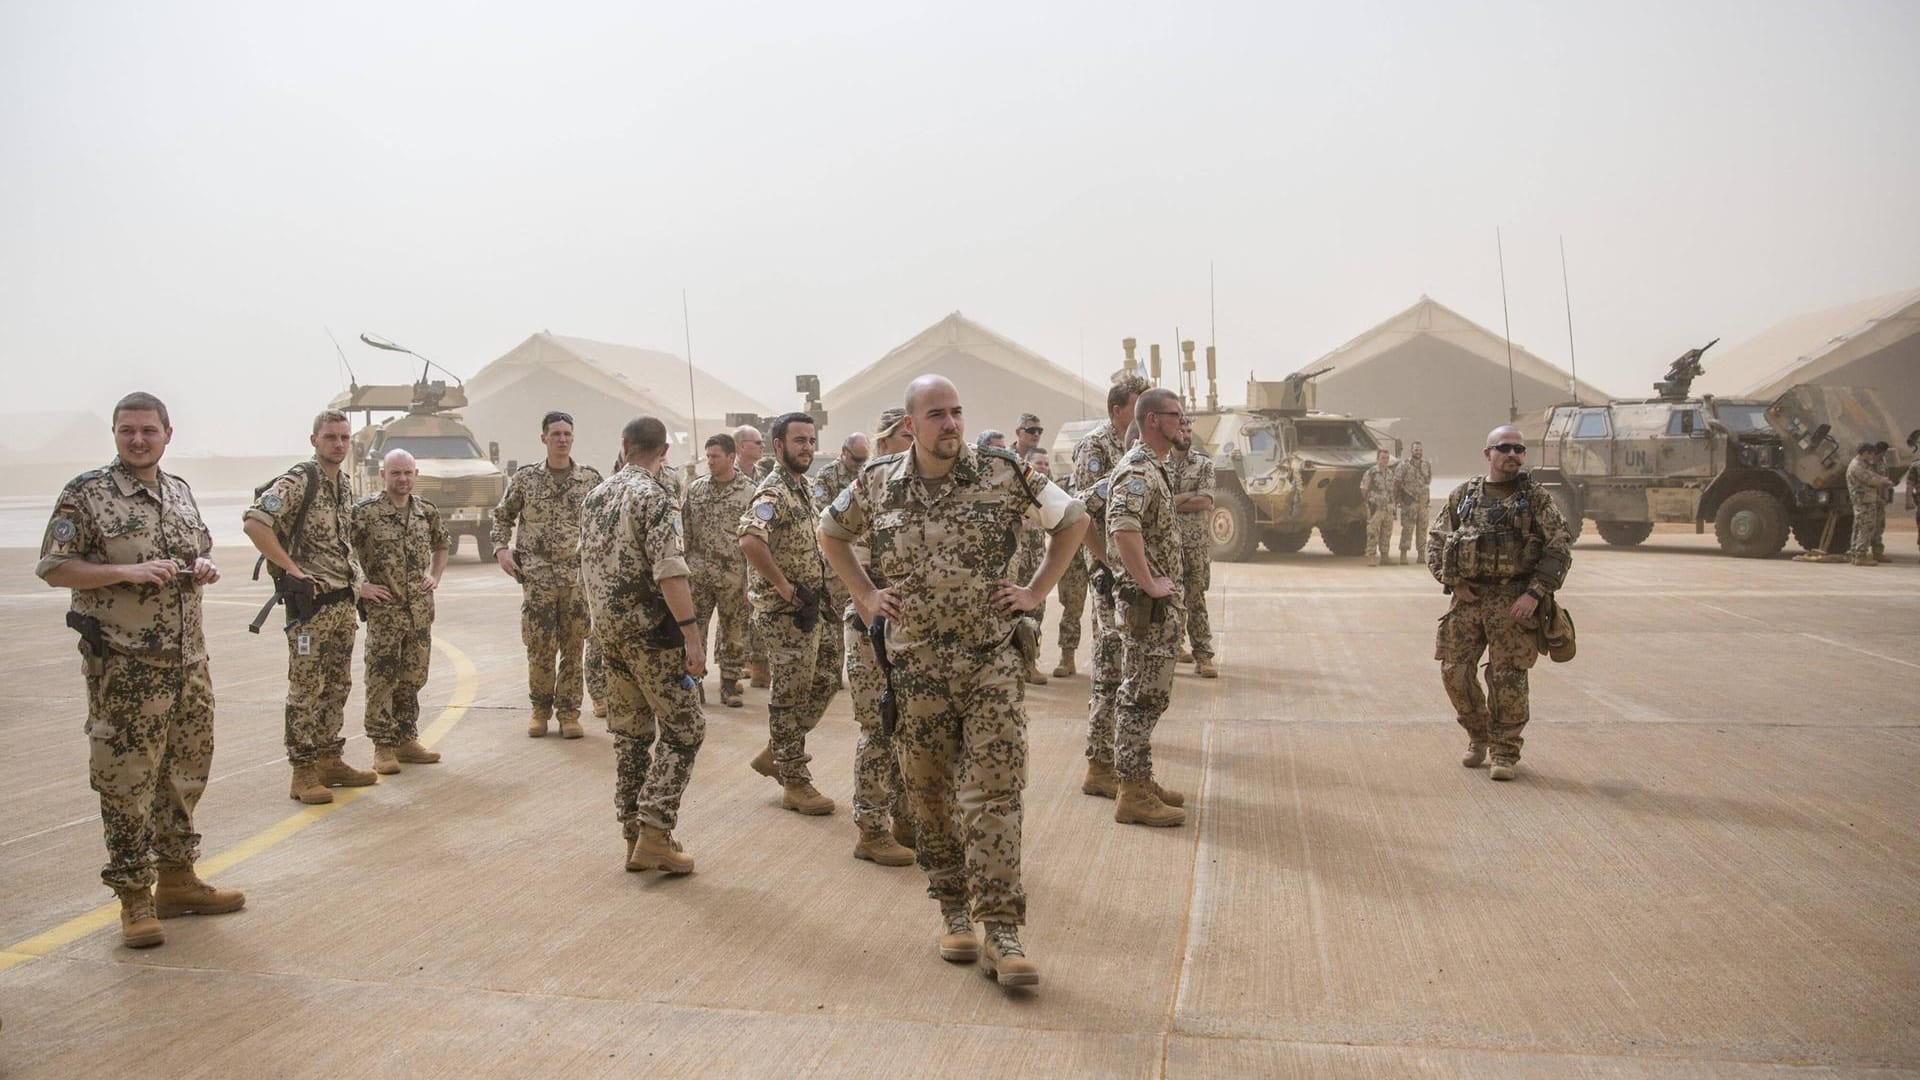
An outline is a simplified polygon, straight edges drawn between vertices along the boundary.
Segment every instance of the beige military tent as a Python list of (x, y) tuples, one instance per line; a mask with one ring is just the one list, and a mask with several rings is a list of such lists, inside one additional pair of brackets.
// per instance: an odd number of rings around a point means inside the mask
[(868, 430), (882, 410), (902, 405), (907, 384), (922, 373), (937, 373), (953, 381), (960, 392), (970, 434), (992, 427), (1009, 432), (1022, 412), (1036, 413), (1051, 433), (1067, 421), (1104, 416), (1104, 390), (955, 311), (822, 395), (834, 435)]
[(1695, 391), (1771, 400), (1798, 383), (1876, 388), (1903, 432), (1920, 426), (1920, 288), (1788, 318), (1719, 355), (1710, 351), (1703, 360), (1704, 375), (1694, 384)]
[(764, 403), (697, 369), (692, 372), (692, 404), (689, 400), (689, 369), (686, 361), (669, 353), (552, 334), (543, 330), (490, 363), (466, 383), (470, 406), (461, 412), (481, 443), (499, 441), (503, 463), (510, 459), (526, 465), (545, 454), (539, 439), (541, 417), (552, 409), (572, 413), (576, 423), (576, 457), (604, 469), (617, 453), (620, 430), (628, 420), (642, 413), (660, 416), (678, 444), (671, 457), (683, 461), (707, 436), (724, 429), (724, 416), (735, 411), (763, 415), (772, 410)]
[[(1421, 441), (1437, 473), (1454, 476), (1478, 468), (1485, 432), (1509, 417), (1508, 345), (1506, 339), (1424, 295), (1415, 304), (1298, 370), (1305, 372), (1333, 369), (1317, 379), (1318, 409), (1396, 421), (1390, 430), (1405, 441)], [(1560, 368), (1515, 344), (1511, 349), (1513, 394), (1523, 418), (1573, 397), (1572, 377)], [(1581, 401), (1602, 401), (1608, 395), (1583, 382), (1577, 389)]]

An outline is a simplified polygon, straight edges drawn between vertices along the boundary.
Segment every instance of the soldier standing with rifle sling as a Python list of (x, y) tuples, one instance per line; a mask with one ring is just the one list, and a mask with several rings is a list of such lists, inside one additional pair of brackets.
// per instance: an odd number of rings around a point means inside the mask
[[(899, 720), (894, 739), (917, 825), (917, 860), (943, 913), (938, 953), (949, 961), (970, 962), (983, 955), (971, 923), (986, 923), (986, 969), (1002, 985), (1035, 985), (1040, 976), (1018, 937), (1026, 912), (1021, 879), (1021, 823), (1027, 752), (1023, 673), (1037, 642), (1020, 643), (1014, 624), (1057, 582), (1086, 527), (1084, 507), (1008, 452), (966, 446), (960, 399), (951, 381), (926, 374), (909, 385), (905, 408), (915, 441), (912, 450), (871, 463), (820, 517), (821, 545), (836, 574), (847, 584), (858, 615), (870, 625), (884, 616)], [(1035, 517), (1054, 537), (1034, 579), (1020, 585), (1006, 579), (1019, 529)], [(856, 559), (852, 544), (868, 539), (873, 563), (890, 584), (880, 589)]]
[(1086, 532), (1088, 550), (1084, 558), (1093, 595), (1093, 638), (1087, 748), (1088, 767), (1082, 793), (1113, 799), (1119, 790), (1113, 770), (1116, 695), (1122, 678), (1122, 644), (1112, 624), (1113, 573), (1106, 560), (1105, 530), (1106, 480), (1126, 451), (1126, 433), (1133, 425), (1137, 400), (1151, 385), (1138, 375), (1125, 375), (1109, 389), (1107, 399), (1108, 421), (1081, 439), (1073, 450), (1072, 494), (1082, 501), (1092, 520)]
[[(375, 773), (352, 768), (342, 760), (344, 709), (351, 687), (351, 659), (358, 622), (353, 601), (359, 575), (351, 553), (351, 490), (342, 465), (350, 449), (351, 425), (344, 413), (328, 409), (314, 418), (310, 439), (316, 457), (291, 469), (266, 487), (242, 517), (245, 535), (282, 576), (282, 590), (287, 596), (288, 691), (285, 709), (285, 739), (291, 771), (290, 798), (318, 805), (334, 800), (329, 787), (370, 785), (378, 781)], [(301, 527), (296, 536), (286, 513), (294, 507)]]
[(80, 632), (88, 705), (89, 775), (99, 800), (108, 858), (100, 878), (120, 898), (122, 943), (134, 949), (161, 945), (165, 936), (160, 917), (231, 912), (244, 906), (244, 894), (207, 885), (194, 874), (200, 839), (192, 815), (209, 777), (213, 748), (214, 700), (203, 633), (201, 588), (221, 577), (210, 557), (212, 539), (186, 482), (158, 468), (172, 433), (165, 405), (149, 394), (135, 392), (119, 400), (112, 414), (117, 456), (105, 467), (79, 475), (62, 491), (44, 537), (35, 573), (50, 586), (73, 591), (66, 624)]

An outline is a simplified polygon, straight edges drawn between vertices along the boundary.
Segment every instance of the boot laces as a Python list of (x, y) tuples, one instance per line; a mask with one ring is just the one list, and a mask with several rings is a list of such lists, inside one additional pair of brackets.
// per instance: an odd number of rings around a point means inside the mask
[(956, 908), (954, 909), (943, 909), (943, 917), (945, 921), (947, 933), (955, 935), (968, 935), (972, 933), (972, 924), (966, 909)]
[(1024, 951), (1018, 935), (1018, 927), (996, 924), (988, 926), (988, 935), (997, 953), (1003, 957), (1024, 957)]

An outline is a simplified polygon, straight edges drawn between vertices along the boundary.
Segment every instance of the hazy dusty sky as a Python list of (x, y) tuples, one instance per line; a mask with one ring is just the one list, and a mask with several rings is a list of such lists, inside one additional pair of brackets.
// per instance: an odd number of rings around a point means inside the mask
[[(323, 330), (384, 332), (468, 375), (538, 329), (681, 351), (680, 289), (690, 290), (696, 360), (780, 405), (794, 371), (818, 371), (829, 386), (956, 307), (1070, 368), (1111, 369), (1121, 336), (1171, 343), (1174, 325), (1206, 343), (1209, 260), (1218, 267), (1217, 335), (1227, 379), (1290, 371), (1427, 293), (1498, 330), (1501, 310), (1493, 230), (1503, 228), (1515, 340), (1564, 365), (1568, 353), (1556, 238), (1567, 239), (1581, 376), (1615, 392), (1641, 389), (1680, 350), (1716, 335), (1735, 341), (1802, 310), (1920, 285), (1920, 5), (1913, 2), (1115, 5), (161, 4), (0, 0), (0, 353), (10, 390), (0, 410), (105, 409), (122, 389), (150, 388), (171, 400), (180, 448), (258, 451), (304, 446), (304, 418), (344, 381)], [(350, 344), (362, 380), (406, 379), (406, 367)]]

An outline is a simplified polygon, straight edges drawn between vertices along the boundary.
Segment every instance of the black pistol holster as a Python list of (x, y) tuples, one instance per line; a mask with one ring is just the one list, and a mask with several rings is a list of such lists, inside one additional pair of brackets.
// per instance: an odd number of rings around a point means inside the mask
[(884, 686), (878, 705), (881, 721), (882, 734), (890, 739), (897, 728), (898, 716), (898, 706), (893, 679), (894, 666), (889, 657), (886, 643), (887, 621), (885, 616), (878, 616), (866, 630), (883, 677)]

